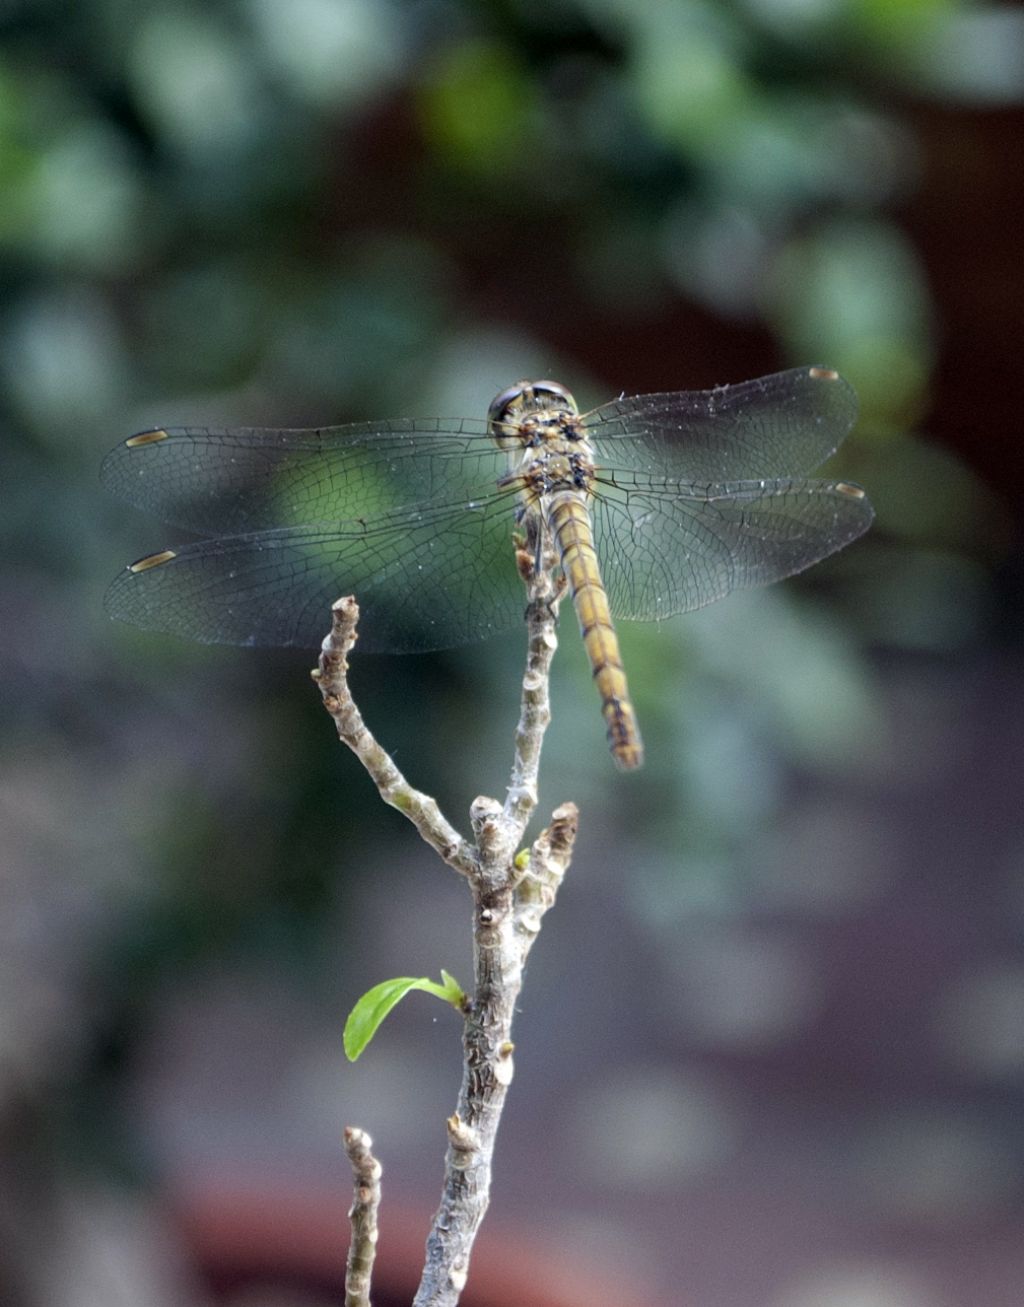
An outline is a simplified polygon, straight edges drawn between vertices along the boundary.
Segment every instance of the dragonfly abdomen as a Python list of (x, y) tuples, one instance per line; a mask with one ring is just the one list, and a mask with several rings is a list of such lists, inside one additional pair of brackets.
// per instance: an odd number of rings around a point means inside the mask
[(619, 767), (627, 771), (639, 767), (643, 760), (643, 747), (626, 677), (594, 546), (589, 513), (579, 492), (562, 492), (552, 497), (548, 507), (548, 518), (551, 530), (558, 543), (562, 568), (568, 583), (584, 644), (601, 699), (611, 753)]

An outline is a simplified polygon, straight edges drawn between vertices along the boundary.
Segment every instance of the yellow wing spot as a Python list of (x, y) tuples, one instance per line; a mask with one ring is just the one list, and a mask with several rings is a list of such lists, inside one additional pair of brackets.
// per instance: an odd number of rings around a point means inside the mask
[(128, 570), (133, 573), (139, 573), (161, 565), (168, 562), (177, 556), (174, 550), (166, 550), (143, 558), (130, 565)]
[(839, 374), (836, 370), (813, 367), (809, 369), (809, 375), (812, 379), (833, 382), (839, 380)]
[(852, 499), (864, 499), (866, 492), (858, 485), (851, 483), (841, 482), (837, 482), (834, 487), (838, 492)]
[(130, 448), (142, 446), (161, 441), (168, 438), (168, 433), (162, 429), (154, 429), (154, 430), (143, 432), (133, 436), (125, 441), (125, 445)]

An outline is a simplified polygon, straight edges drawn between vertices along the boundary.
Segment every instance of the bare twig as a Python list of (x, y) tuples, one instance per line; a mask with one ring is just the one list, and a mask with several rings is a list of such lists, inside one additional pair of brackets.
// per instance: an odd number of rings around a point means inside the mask
[(381, 1195), (380, 1183), (381, 1167), (371, 1151), (372, 1141), (368, 1134), (354, 1127), (346, 1127), (344, 1134), (345, 1148), (353, 1169), (354, 1195), (349, 1215), (351, 1227), (351, 1239), (346, 1267), (345, 1290), (345, 1307), (370, 1307), (370, 1285), (378, 1235), (377, 1217)]
[(549, 555), (523, 548), (517, 557), (527, 588), (528, 652), (510, 781), (504, 805), (485, 797), (476, 798), (470, 810), (476, 845), (469, 845), (446, 820), (434, 800), (412, 788), (364, 725), (347, 686), (347, 656), (354, 642), (358, 608), (351, 597), (334, 604), (334, 624), (314, 674), (341, 738), (362, 761), (385, 801), (403, 811), (444, 860), (467, 877), (473, 897), (474, 987), (465, 1015), (463, 1076), (456, 1111), (447, 1121), (447, 1149), (442, 1199), (427, 1240), (425, 1268), (413, 1307), (454, 1307), (466, 1282), (473, 1243), (489, 1202), (492, 1159), (501, 1112), (513, 1074), (512, 1022), (526, 959), (571, 860), (578, 817), (574, 804), (562, 804), (528, 851), (519, 849), (537, 802), (537, 777), (543, 736), (550, 719), (548, 692), (550, 664), (557, 645), (555, 625), (563, 589)]
[[(474, 897), (474, 998), (464, 1023), (464, 1072), (456, 1112), (449, 1120), (443, 1197), (427, 1242), (427, 1260), (413, 1307), (453, 1307), (466, 1280), (472, 1246), (489, 1201), (492, 1159), (501, 1112), (513, 1074), (512, 1022), (526, 958), (538, 933), (543, 915), (552, 904), (571, 856), (577, 818), (575, 806), (567, 803), (555, 812), (551, 826), (538, 837), (522, 870), (516, 869), (503, 840), (494, 842), (494, 859), (484, 857), (482, 874), (471, 881)], [(483, 850), (501, 821), (500, 808), (478, 802), (474, 809)]]
[(442, 1201), (428, 1237), (426, 1264), (413, 1307), (454, 1307), (466, 1280), (472, 1246), (489, 1201), (492, 1159), (501, 1112), (513, 1074), (512, 1022), (527, 956), (570, 860), (577, 815), (574, 805), (563, 805), (527, 855), (516, 854), (537, 801), (537, 773), (543, 736), (550, 719), (548, 700), (549, 669), (557, 644), (555, 625), (561, 594), (550, 567), (533, 568), (529, 551), (520, 551), (519, 564), (528, 588), (528, 651), (510, 785), (504, 807), (482, 796), (473, 802), (471, 817), (477, 844), (477, 869), (469, 879), (474, 901), (474, 994), (464, 1025), (464, 1069), (456, 1113), (450, 1119)]
[(452, 867), (464, 875), (470, 875), (476, 864), (474, 851), (443, 815), (434, 799), (411, 786), (388, 754), (365, 725), (348, 688), (348, 656), (357, 638), (358, 606), (354, 597), (339, 599), (332, 607), (332, 630), (323, 643), (318, 668), (311, 673), (319, 687), (325, 707), (334, 720), (340, 738), (357, 756), (375, 783), (383, 800), (405, 814), (416, 827), (423, 839)]

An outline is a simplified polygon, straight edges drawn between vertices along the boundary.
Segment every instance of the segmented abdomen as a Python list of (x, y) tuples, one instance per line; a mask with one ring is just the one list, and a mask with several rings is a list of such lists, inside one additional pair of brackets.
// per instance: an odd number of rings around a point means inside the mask
[(643, 748), (607, 599), (594, 546), (589, 511), (578, 492), (564, 492), (553, 497), (548, 509), (549, 524), (559, 548), (562, 567), (568, 582), (581, 633), (601, 700), (611, 752), (617, 764), (626, 771), (639, 767), (643, 760)]

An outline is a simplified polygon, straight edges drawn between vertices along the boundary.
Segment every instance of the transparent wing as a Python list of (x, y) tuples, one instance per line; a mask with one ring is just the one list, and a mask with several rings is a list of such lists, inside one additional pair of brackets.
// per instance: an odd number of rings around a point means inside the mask
[(636, 477), (632, 483), (613, 482), (599, 472), (597, 492), (591, 503), (595, 543), (613, 616), (636, 620), (655, 620), (702, 607), (737, 589), (768, 584), (800, 571), (844, 547), (868, 529), (874, 512), (863, 491), (852, 483), (784, 479), (699, 486)]
[(369, 520), (403, 505), (429, 505), (490, 494), (507, 461), (488, 434), (486, 423), (468, 420), (410, 419), (309, 430), (170, 428), (138, 435), (116, 447), (103, 462), (100, 479), (118, 497), (173, 524), (201, 534), (238, 533), (315, 523)]
[[(484, 637), (520, 621), (524, 595), (511, 555), (516, 491), (494, 489), (508, 466), (483, 421), (412, 419), (309, 430), (168, 428), (131, 438), (108, 455), (101, 472), (106, 485), (127, 501), (189, 530), (224, 537), (186, 546), (161, 564), (120, 574), (107, 595), (109, 612), (136, 625), (215, 642), (313, 645), (321, 639), (329, 605), (341, 594), (355, 592), (363, 613), (360, 648), (401, 651), (446, 647)], [(847, 544), (868, 528), (873, 512), (860, 490), (841, 483), (797, 479), (826, 459), (852, 426), (857, 408), (853, 392), (834, 371), (805, 367), (717, 390), (631, 397), (604, 406), (585, 419), (598, 467), (592, 507), (597, 547), (615, 615), (652, 620), (701, 606), (739, 587), (768, 583), (798, 571)]]
[(699, 392), (683, 392), (626, 397), (601, 406), (585, 419), (598, 464), (612, 473), (621, 468), (699, 484), (807, 476), (834, 452), (856, 420), (857, 405), (854, 391), (836, 372), (820, 367), (803, 367), (742, 383)]
[[(104, 461), (100, 476), (111, 492), (164, 520), (202, 534), (237, 533), (309, 523), (370, 519), (399, 507), (474, 499), (488, 494), (506, 468), (505, 455), (494, 445), (485, 422), (468, 419), (407, 419), (307, 430), (168, 428), (136, 436), (115, 448)], [(854, 391), (835, 372), (822, 368), (801, 368), (714, 390), (627, 397), (602, 406), (585, 420), (598, 462), (610, 476), (620, 471), (701, 484), (808, 474), (834, 451), (856, 419)]]
[(104, 603), (111, 616), (144, 628), (172, 633), (203, 642), (316, 647), (329, 627), (330, 605), (339, 597), (354, 592), (361, 608), (359, 649), (380, 652), (410, 652), (444, 648), (481, 639), (522, 622), (526, 596), (513, 557), (514, 494), (498, 492), (469, 512), (464, 506), (393, 514), (368, 526), (355, 522), (286, 528), (208, 539), (179, 548), (170, 560), (138, 571), (124, 569), (110, 586)]

